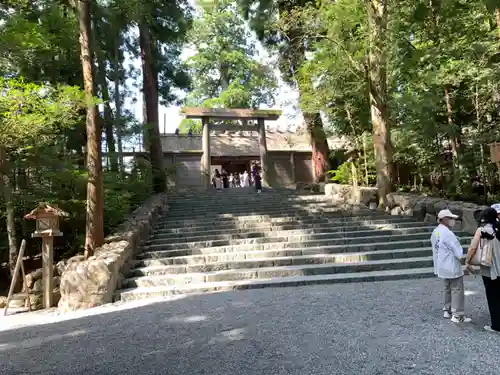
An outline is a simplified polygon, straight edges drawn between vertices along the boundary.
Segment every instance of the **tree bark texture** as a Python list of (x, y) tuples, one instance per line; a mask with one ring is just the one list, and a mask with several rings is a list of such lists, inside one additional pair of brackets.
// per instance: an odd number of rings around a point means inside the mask
[(495, 17), (496, 25), (499, 30), (499, 36), (500, 34), (500, 7), (497, 7), (495, 10)]
[(367, 0), (369, 24), (369, 40), (370, 46), (368, 60), (368, 75), (370, 108), (372, 127), (377, 179), (377, 185), (379, 192), (379, 206), (387, 206), (387, 194), (391, 192), (392, 188), (393, 160), (390, 132), (387, 85), (387, 56), (386, 52), (387, 34), (387, 0)]
[[(0, 186), (3, 200), (5, 204), (6, 222), (6, 228), (8, 240), (9, 254), (9, 264), (10, 276), (14, 278), (15, 266), (17, 261), (18, 253), (15, 219), (15, 207), (12, 196), (13, 188), (12, 180), (10, 176), (11, 171), (7, 154), (5, 147), (0, 146)], [(16, 283), (15, 290), (19, 290), (20, 279), (19, 277)]]
[[(120, 85), (120, 83), (117, 72), (116, 74), (114, 85), (115, 85), (114, 90), (115, 112), (114, 118), (115, 124), (115, 128), (117, 136), (118, 157), (120, 174), (123, 179), (124, 175), (124, 166), (123, 151), (122, 134), (121, 111)], [(115, 67), (118, 69), (118, 66)]]
[(166, 191), (167, 186), (165, 172), (163, 166), (163, 152), (161, 142), (159, 126), (158, 101), (157, 80), (157, 73), (154, 66), (152, 52), (152, 46), (153, 42), (151, 33), (147, 25), (142, 24), (139, 29), (140, 33), (140, 45), (143, 75), (143, 101), (145, 132), (145, 145), (149, 152), (153, 178), (153, 188), (154, 192), (158, 193)]
[(88, 172), (87, 193), (86, 222), (85, 249), (85, 257), (87, 258), (93, 254), (96, 248), (102, 245), (104, 241), (103, 214), (104, 207), (103, 196), (103, 184), (101, 150), (101, 131), (99, 122), (97, 119), (97, 106), (93, 103), (94, 91), (94, 80), (92, 62), (92, 54), (91, 45), (92, 35), (90, 11), (91, 0), (79, 0), (77, 3), (77, 13), (79, 25), (81, 57), (85, 95), (87, 103), (86, 118), (87, 146), (87, 168)]
[(326, 174), (330, 168), (329, 157), (329, 148), (323, 126), (320, 114), (319, 112), (307, 113), (303, 113), (303, 114), (310, 139), (312, 150), (312, 163), (314, 179), (316, 183), (324, 181)]
[(454, 162), (454, 166), (457, 161), (458, 153), (458, 143), (459, 143), (455, 128), (453, 117), (453, 110), (452, 99), (451, 101), (449, 86), (444, 86), (444, 98), (446, 106), (447, 120), (450, 129), (449, 132), (449, 136), (452, 153)]
[[(322, 182), (330, 168), (329, 152), (329, 148), (321, 117), (319, 112), (303, 111), (304, 121), (310, 138), (310, 142), (312, 150), (312, 163), (314, 182)], [(289, 58), (290, 72), (281, 72), (292, 77), (302, 64), (307, 60), (306, 53), (306, 48), (303, 42), (304, 39), (298, 30), (292, 30), (288, 36), (289, 40), (293, 41), (291, 47), (292, 53)], [(311, 92), (313, 88), (312, 82), (300, 82), (299, 80), (298, 85), (299, 96), (307, 92)], [(283, 2), (281, 11), (288, 11), (284, 2)]]
[(104, 102), (104, 125), (105, 129), (106, 141), (108, 152), (108, 158), (110, 162), (110, 170), (114, 172), (118, 172), (118, 160), (116, 152), (114, 137), (113, 126), (113, 119), (112, 112), (110, 106), (110, 99), (109, 92), (107, 84), (106, 75), (106, 70), (104, 58), (100, 52), (98, 62), (98, 67), (99, 83), (102, 99)]
[[(118, 172), (118, 162), (114, 138), (112, 111), (110, 105), (110, 99), (107, 81), (106, 78), (106, 58), (99, 42), (101, 40), (106, 37), (102, 33), (99, 27), (99, 22), (94, 22), (94, 31), (92, 34), (92, 49), (94, 53), (96, 70), (94, 70), (95, 74), (95, 83), (94, 81), (95, 92), (99, 91), (95, 88), (99, 87), (101, 96), (104, 103), (104, 118), (101, 119), (101, 127), (103, 124), (106, 138), (107, 152), (107, 159), (109, 162), (109, 169), (114, 172)], [(91, 6), (91, 12), (93, 11)]]
[(114, 49), (113, 64), (114, 76), (114, 100), (115, 108), (114, 121), (114, 125), (117, 137), (118, 159), (120, 175), (123, 180), (124, 177), (124, 162), (123, 155), (122, 132), (121, 106), (120, 87), (120, 70), (121, 66), (120, 53), (120, 46), (121, 34), (119, 30), (116, 36)]

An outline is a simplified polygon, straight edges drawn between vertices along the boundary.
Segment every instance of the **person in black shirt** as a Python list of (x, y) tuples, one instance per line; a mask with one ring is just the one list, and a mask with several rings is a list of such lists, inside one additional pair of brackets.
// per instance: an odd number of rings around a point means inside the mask
[(254, 165), (252, 169), (252, 174), (255, 185), (255, 187), (258, 193), (259, 193), (262, 191), (262, 187), (260, 171), (256, 165)]

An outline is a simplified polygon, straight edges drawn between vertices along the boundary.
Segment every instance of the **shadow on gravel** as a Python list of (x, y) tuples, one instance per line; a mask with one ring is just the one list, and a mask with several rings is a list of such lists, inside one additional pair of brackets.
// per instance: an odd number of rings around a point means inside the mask
[[(103, 306), (86, 312), (94, 315), (35, 326), (0, 331), (0, 374), (5, 375), (30, 374), (141, 375), (150, 374), (202, 375), (309, 374), (331, 375), (416, 374), (435, 375), (476, 373), (498, 375), (498, 337), (481, 331), (480, 326), (488, 320), (483, 293), (467, 293), (467, 311), (478, 323), (465, 326), (457, 326), (441, 318), (439, 281), (434, 280), (400, 281), (328, 286), (316, 286), (196, 295), (142, 305)], [(481, 284), (469, 278), (465, 286), (469, 290), (481, 292)], [(481, 353), (481, 361), (476, 356), (470, 353)]]

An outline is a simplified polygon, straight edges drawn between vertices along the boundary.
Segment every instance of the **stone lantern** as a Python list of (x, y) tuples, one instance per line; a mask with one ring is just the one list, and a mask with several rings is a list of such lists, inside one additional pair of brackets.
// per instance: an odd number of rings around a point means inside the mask
[(46, 203), (41, 203), (33, 210), (24, 216), (25, 219), (32, 219), (36, 220), (36, 229), (32, 236), (42, 238), (42, 264), (43, 300), (44, 308), (49, 308), (52, 306), (53, 286), (53, 238), (57, 236), (62, 236), (62, 232), (59, 229), (59, 218), (69, 216), (68, 213), (61, 210), (55, 205), (50, 205)]

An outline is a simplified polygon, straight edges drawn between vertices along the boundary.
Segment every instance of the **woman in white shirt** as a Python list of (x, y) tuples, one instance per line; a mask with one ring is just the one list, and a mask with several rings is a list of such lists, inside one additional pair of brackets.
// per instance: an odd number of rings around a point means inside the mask
[(248, 187), (249, 185), (249, 176), (246, 170), (245, 170), (242, 176), (242, 187)]

